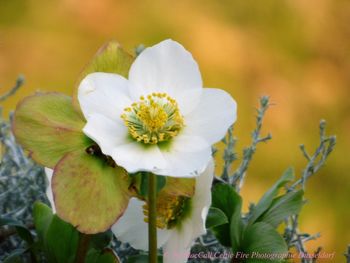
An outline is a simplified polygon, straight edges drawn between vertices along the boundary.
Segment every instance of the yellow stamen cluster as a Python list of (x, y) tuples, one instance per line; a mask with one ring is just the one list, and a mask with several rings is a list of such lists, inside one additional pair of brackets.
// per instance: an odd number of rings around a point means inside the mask
[(129, 107), (125, 108), (121, 117), (127, 127), (132, 138), (140, 142), (147, 144), (156, 144), (163, 141), (167, 141), (176, 136), (184, 125), (184, 121), (181, 115), (176, 101), (165, 93), (152, 93), (146, 97), (142, 96), (140, 97), (140, 101), (134, 103)]
[[(157, 219), (156, 223), (158, 228), (165, 229), (169, 229), (175, 226), (178, 221), (177, 220), (181, 219), (184, 214), (186, 209), (186, 205), (187, 205), (190, 199), (188, 197), (180, 196), (168, 195), (164, 195), (157, 199)], [(145, 216), (144, 221), (148, 223), (148, 204), (146, 203), (143, 207), (143, 212)]]

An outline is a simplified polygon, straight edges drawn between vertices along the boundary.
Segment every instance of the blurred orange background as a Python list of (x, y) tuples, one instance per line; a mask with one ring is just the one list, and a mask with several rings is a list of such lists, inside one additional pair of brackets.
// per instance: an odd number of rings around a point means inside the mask
[(116, 39), (131, 53), (138, 44), (149, 46), (167, 38), (171, 38), (180, 42), (191, 52), (199, 64), (206, 87), (219, 87), (229, 91), (238, 102), (239, 110), (235, 133), (239, 140), (239, 151), (250, 142), (250, 134), (255, 122), (254, 115), (258, 100), (261, 95), (269, 95), (274, 105), (268, 113), (264, 125), (264, 132), (272, 131), (273, 140), (260, 146), (248, 173), (243, 193), (246, 208), (250, 202), (255, 202), (289, 165), (293, 165), (299, 176), (306, 163), (298, 147), (303, 142), (310, 151), (318, 145), (318, 123), (323, 117), (328, 123), (328, 132), (337, 135), (338, 141), (336, 149), (321, 172), (308, 182), (306, 196), (308, 201), (301, 216), (301, 230), (313, 233), (321, 232), (321, 238), (308, 244), (311, 252), (321, 245), (325, 252), (336, 252), (335, 262), (344, 262), (343, 254), (350, 239), (350, 182), (349, 178), (350, 120), (349, 112), (350, 78), (350, 2), (346, 0), (274, 0), (256, 1), (252, 0), (220, 1), (199, 0), (189, 1), (141, 1), (87, 0), (83, 1), (69, 0), (0, 0), (0, 95), (10, 89), (19, 73), (24, 73), (27, 84), (3, 104), (5, 114), (12, 110), (20, 99), (38, 90), (47, 91), (58, 91), (70, 94), (80, 71), (100, 46), (109, 39)]

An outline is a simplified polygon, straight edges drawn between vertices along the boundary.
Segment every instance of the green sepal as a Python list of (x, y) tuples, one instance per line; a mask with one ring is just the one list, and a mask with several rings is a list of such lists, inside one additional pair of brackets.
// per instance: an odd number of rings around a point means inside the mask
[(17, 140), (24, 148), (29, 151), (32, 158), (40, 164), (46, 167), (53, 168), (56, 164), (66, 153), (81, 149), (82, 151), (91, 144), (91, 140), (83, 134), (82, 130), (85, 124), (85, 122), (78, 113), (74, 110), (71, 97), (58, 93), (40, 93), (27, 97), (18, 104), (14, 115), (13, 130)]
[(127, 207), (130, 196), (129, 188), (130, 182), (128, 175), (124, 169), (118, 166), (114, 167), (111, 166), (101, 158), (97, 156), (91, 156), (84, 152), (71, 152), (64, 156), (56, 166), (54, 172), (52, 181), (52, 185), (57, 213), (62, 219), (70, 223), (74, 226), (81, 232), (87, 234), (94, 234), (106, 231), (112, 226), (123, 213)]
[[(127, 78), (130, 67), (134, 60), (134, 57), (128, 53), (122, 48), (118, 42), (114, 41), (110, 41), (101, 47), (94, 56), (91, 60), (86, 66), (80, 75), (77, 82), (77, 89), (81, 80), (86, 76), (91, 73), (96, 72), (101, 72), (114, 73), (118, 74)], [(73, 94), (73, 102), (74, 106), (77, 111), (81, 112), (80, 106), (77, 97), (77, 90), (75, 90)]]

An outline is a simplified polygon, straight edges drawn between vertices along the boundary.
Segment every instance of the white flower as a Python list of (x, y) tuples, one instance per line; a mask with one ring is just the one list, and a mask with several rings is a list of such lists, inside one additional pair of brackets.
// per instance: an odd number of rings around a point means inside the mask
[[(163, 263), (177, 263), (186, 262), (193, 242), (196, 238), (206, 233), (205, 223), (209, 208), (211, 204), (211, 187), (214, 174), (214, 163), (212, 159), (203, 173), (196, 178), (195, 189), (194, 195), (190, 198), (181, 201), (186, 201), (186, 208), (180, 213), (177, 212), (176, 224), (172, 224), (170, 228), (165, 227), (161, 228), (157, 228), (157, 236), (158, 248), (163, 247)], [(145, 202), (135, 198), (131, 198), (128, 207), (122, 217), (112, 226), (112, 230), (115, 235), (120, 241), (129, 243), (133, 248), (148, 251), (148, 224), (144, 221), (145, 217), (144, 210)], [(55, 207), (51, 184), (53, 169), (45, 168), (48, 181), (48, 185), (46, 191), (49, 200), (53, 211), (55, 214)]]
[(233, 124), (236, 119), (236, 103), (228, 93), (219, 89), (203, 88), (201, 76), (198, 66), (189, 52), (184, 49), (180, 44), (171, 40), (166, 40), (156, 45), (145, 49), (135, 60), (130, 69), (128, 80), (118, 74), (106, 73), (93, 73), (87, 76), (80, 84), (78, 94), (79, 102), (87, 123), (83, 129), (84, 133), (98, 144), (104, 154), (112, 157), (117, 164), (123, 167), (130, 173), (141, 171), (146, 171), (161, 175), (180, 177), (191, 177), (196, 176), (204, 170), (211, 157), (211, 145), (223, 138), (229, 126)]
[[(206, 169), (200, 176), (196, 178), (195, 191), (194, 196), (186, 201), (188, 202), (187, 210), (182, 212), (186, 214), (177, 213), (176, 223), (169, 228), (157, 228), (157, 237), (158, 247), (163, 247), (163, 263), (177, 263), (186, 262), (193, 242), (196, 238), (206, 233), (205, 223), (208, 211), (211, 204), (211, 188), (214, 171), (214, 162), (210, 161)], [(112, 231), (120, 241), (129, 243), (134, 249), (148, 250), (148, 225), (144, 220), (144, 202), (132, 197), (129, 203), (128, 207), (124, 214), (112, 228)]]

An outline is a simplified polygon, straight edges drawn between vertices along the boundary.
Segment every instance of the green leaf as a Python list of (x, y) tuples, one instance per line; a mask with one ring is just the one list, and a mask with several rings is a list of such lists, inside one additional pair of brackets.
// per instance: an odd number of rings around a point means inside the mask
[(232, 215), (236, 209), (241, 207), (242, 201), (241, 197), (239, 195), (232, 186), (231, 186), (227, 184), (217, 184), (213, 187), (212, 194), (212, 207), (218, 208), (224, 212), (227, 217), (227, 218), (231, 219)]
[[(135, 58), (123, 50), (119, 43), (115, 41), (110, 41), (100, 48), (98, 51), (82, 72), (78, 80), (78, 85), (82, 79), (87, 75), (94, 72), (100, 72), (115, 73), (123, 76), (127, 78), (130, 67), (134, 59)], [(77, 99), (77, 92), (75, 91), (73, 95), (73, 104), (77, 111), (81, 111), (79, 103)]]
[(259, 222), (254, 224), (247, 226), (244, 235), (242, 243), (242, 248), (244, 252), (250, 255), (250, 258), (246, 262), (252, 263), (265, 262), (282, 262), (282, 259), (258, 259), (256, 253), (270, 255), (281, 255), (279, 256), (287, 255), (288, 249), (286, 244), (284, 240), (278, 232), (269, 224), (263, 222)]
[(38, 94), (27, 97), (18, 104), (14, 115), (13, 130), (17, 140), (24, 148), (30, 152), (33, 159), (40, 164), (46, 167), (53, 168), (60, 159), (67, 153), (78, 149), (83, 150), (91, 144), (91, 140), (82, 133), (85, 122), (75, 110), (72, 105), (72, 101), (70, 97), (63, 94), (55, 93), (46, 93), (44, 94)]
[(241, 210), (242, 200), (233, 187), (227, 184), (216, 184), (212, 191), (212, 207), (217, 208), (224, 212), (224, 213), (229, 220), (229, 223), (218, 226), (213, 228), (213, 232), (222, 245), (229, 247), (231, 247), (231, 231), (230, 227), (232, 216), (235, 212), (240, 216)]
[(101, 254), (99, 250), (93, 248), (88, 251), (85, 259), (85, 263), (96, 263), (96, 262), (98, 259), (100, 255)]
[(84, 152), (74, 152), (66, 155), (56, 166), (52, 181), (52, 185), (55, 198), (57, 213), (62, 219), (77, 227), (80, 232), (88, 234), (94, 234), (106, 231), (113, 225), (126, 209), (130, 196), (129, 189), (129, 179), (128, 175), (124, 169), (120, 167), (111, 167), (101, 158), (89, 155)]
[[(45, 244), (44, 249), (48, 258), (53, 262), (74, 262), (76, 252), (79, 240), (79, 232), (71, 225), (61, 220), (55, 215), (53, 215), (51, 209), (43, 203), (37, 202), (34, 206), (34, 221), (39, 238)], [(106, 262), (107, 263), (119, 262), (117, 257), (107, 249), (105, 249), (110, 243), (112, 239), (112, 233), (111, 230), (91, 236), (90, 245), (91, 248), (87, 257), (87, 262), (102, 263)]]
[(46, 238), (47, 231), (51, 223), (53, 218), (53, 214), (51, 208), (46, 205), (45, 204), (40, 202), (36, 202), (34, 205), (33, 211), (34, 223), (36, 231), (40, 240), (44, 242), (45, 236)]
[(304, 195), (303, 189), (295, 192), (290, 192), (280, 197), (274, 199), (270, 208), (256, 221), (262, 221), (270, 224), (275, 227), (276, 227), (286, 218), (292, 215), (299, 213), (303, 204), (303, 193)]
[(107, 231), (102, 233), (97, 233), (99, 234), (92, 235), (90, 242), (90, 246), (96, 249), (103, 249), (107, 247), (110, 243), (112, 241), (113, 235), (112, 231), (110, 230)]
[(289, 182), (293, 180), (294, 178), (294, 172), (292, 168), (288, 168), (284, 173), (280, 179), (266, 192), (255, 207), (253, 208), (251, 216), (249, 220), (249, 224), (251, 224), (255, 222), (270, 206), (273, 200), (278, 193), (279, 189), (284, 186)]
[(69, 223), (65, 222), (56, 215), (54, 215), (51, 222), (50, 226), (48, 228), (47, 233), (45, 238), (50, 255), (54, 258), (54, 262), (61, 263), (65, 263), (74, 262), (76, 251), (78, 246), (79, 236), (79, 232)]
[(106, 249), (103, 254), (99, 257), (96, 263), (117, 263), (121, 262), (120, 260), (111, 249)]
[(34, 203), (33, 211), (34, 223), (36, 231), (38, 236), (39, 242), (38, 244), (42, 249), (44, 251), (47, 258), (48, 259), (52, 261), (55, 261), (55, 256), (53, 252), (51, 250), (49, 245), (47, 236), (48, 230), (51, 224), (54, 217), (54, 215), (50, 207), (49, 208), (46, 204), (39, 202)]
[(242, 202), (238, 203), (240, 204), (237, 204), (236, 208), (232, 215), (230, 222), (230, 232), (231, 248), (233, 253), (235, 253), (239, 251), (241, 247), (242, 237), (243, 239), (243, 233), (245, 228), (245, 224), (244, 224), (242, 219), (241, 210)]
[(228, 223), (229, 221), (227, 217), (223, 211), (218, 208), (212, 207), (211, 206), (208, 212), (208, 215), (206, 219), (206, 228), (210, 228), (222, 225)]
[(88, 252), (85, 262), (86, 263), (119, 263), (120, 261), (120, 260), (111, 249), (106, 249), (102, 251), (101, 251), (94, 249), (90, 249)]
[(30, 245), (34, 243), (33, 237), (30, 231), (27, 226), (26, 226), (20, 222), (6, 217), (0, 217), (0, 227), (5, 225), (14, 227), (16, 230), (19, 237), (25, 241)]

